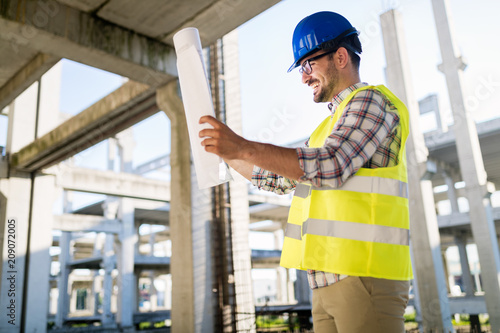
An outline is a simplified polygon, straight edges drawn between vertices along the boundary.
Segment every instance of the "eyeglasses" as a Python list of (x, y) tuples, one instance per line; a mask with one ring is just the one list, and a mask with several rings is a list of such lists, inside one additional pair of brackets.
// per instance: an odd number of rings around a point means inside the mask
[(302, 63), (300, 69), (299, 67), (299, 72), (301, 75), (304, 71), (307, 75), (310, 75), (312, 72), (312, 68), (310, 62), (313, 62), (325, 56), (336, 52), (338, 50), (332, 50), (314, 57), (310, 58)]

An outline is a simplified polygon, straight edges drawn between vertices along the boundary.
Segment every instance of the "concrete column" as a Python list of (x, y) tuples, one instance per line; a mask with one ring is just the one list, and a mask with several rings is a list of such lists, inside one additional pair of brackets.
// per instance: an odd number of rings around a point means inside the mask
[[(421, 331), (422, 331), (423, 322), (422, 317), (422, 312), (421, 308), (422, 308), (420, 300), (420, 294), (418, 288), (418, 275), (414, 273), (414, 278), (411, 283), (412, 283), (413, 298), (413, 302), (416, 314), (415, 319), (419, 326)], [(410, 240), (410, 251), (412, 263), (415, 262), (415, 257), (414, 248), (412, 245), (411, 238)]]
[[(191, 167), (189, 141), (186, 121), (181, 100), (178, 95), (177, 82), (173, 81), (157, 90), (157, 103), (160, 109), (164, 111), (171, 121), (171, 152), (170, 156), (171, 172), (171, 189), (170, 216), (170, 224), (172, 244), (171, 270), (172, 276), (172, 308), (171, 313), (173, 333), (187, 333), (195, 331), (195, 323), (198, 316), (195, 316), (194, 289), (193, 243), (192, 214), (192, 198)], [(209, 260), (203, 265), (209, 265)]]
[(152, 225), (150, 225), (149, 230), (150, 230), (149, 241), (150, 251), (149, 256), (154, 256), (154, 252), (155, 238), (155, 232), (154, 234)]
[(123, 172), (133, 173), (133, 168), (132, 164), (133, 158), (133, 152), (135, 145), (135, 141), (133, 135), (133, 127), (131, 127), (117, 134), (116, 137), (119, 149), (120, 157), (120, 171)]
[[(20, 332), (23, 313), (23, 304), (25, 269), (31, 202), (31, 193), (32, 183), (30, 174), (11, 170), (8, 179), (0, 179), (1, 218), (0, 222), (2, 261), (2, 269), (0, 277), (0, 308), (8, 312), (9, 316), (4, 316), (4, 320), (0, 320), (0, 331), (6, 331), (15, 333)], [(35, 139), (36, 113), (37, 104), (36, 99), (38, 87), (38, 82), (29, 88), (14, 102), (9, 107), (9, 123), (6, 147), (6, 153), (12, 154)]]
[[(212, 236), (211, 230), (212, 210), (212, 188), (199, 190), (194, 166), (191, 166), (191, 182), (193, 190), (191, 196), (192, 202), (197, 204), (192, 206), (192, 240), (193, 262), (193, 273), (197, 280), (193, 287), (194, 289), (194, 332), (199, 332), (208, 333), (213, 332), (214, 326), (214, 308), (213, 277)], [(171, 270), (172, 274), (172, 296), (171, 294), (172, 311), (176, 305), (176, 301), (173, 291), (175, 287), (173, 270)], [(173, 235), (171, 232), (171, 238), (173, 239)]]
[(286, 278), (287, 286), (286, 284), (287, 290), (287, 297), (286, 302), (289, 303), (293, 303), (295, 300), (294, 284), (290, 277), (290, 269), (286, 269)]
[(447, 290), (447, 293), (450, 294), (452, 286), (450, 284), (450, 280), (449, 278), (450, 276), (448, 268), (448, 262), (447, 258), (446, 253), (447, 248), (443, 247), (441, 249), (441, 256), (443, 264), (444, 273)]
[(116, 148), (117, 150), (117, 140), (114, 138), (110, 138), (107, 140), (108, 148), (108, 165), (106, 169), (115, 171)]
[(69, 314), (73, 314), (76, 313), (77, 303), (77, 289), (75, 286), (76, 283), (77, 285), (77, 281), (71, 280), (69, 284), (70, 293), (69, 304)]
[(412, 250), (415, 258), (413, 262), (414, 272), (417, 276), (418, 287), (424, 330), (435, 330), (441, 332), (450, 332), (454, 330), (451, 321), (451, 316), (449, 308), (446, 281), (443, 264), (441, 257), (440, 238), (434, 204), (432, 184), (430, 180), (421, 180), (425, 172), (421, 167), (426, 165), (428, 153), (422, 134), (419, 128), (419, 117), (418, 104), (414, 97), (409, 69), (409, 64), (403, 30), (401, 14), (393, 9), (381, 15), (381, 21), (387, 65), (387, 76), (388, 86), (406, 105), (410, 113), (410, 134), (407, 141), (408, 178), (409, 187), (411, 235)]
[(465, 235), (456, 235), (455, 239), (459, 252), (460, 262), (462, 273), (462, 280), (466, 296), (474, 296), (474, 287), (470, 268), (466, 248), (467, 243)]
[(444, 178), (447, 186), (447, 194), (450, 201), (452, 214), (457, 213), (459, 213), (459, 209), (458, 202), (455, 189), (455, 182), (454, 182), (452, 177), (446, 171), (442, 173)]
[[(32, 198), (33, 203), (30, 222), (31, 228), (29, 240), (29, 249), (30, 253), (28, 266), (26, 302), (24, 315), (25, 321), (24, 332), (41, 332), (46, 331), (47, 316), (49, 312), (49, 300), (50, 286), (49, 282), (51, 263), (49, 249), (52, 244), (52, 223), (53, 219), (52, 208), (55, 198), (55, 177), (51, 175), (38, 174), (34, 176)], [(58, 64), (44, 74), (39, 83), (37, 106), (37, 112), (35, 134), (39, 137), (50, 131), (58, 124), (59, 108), (59, 102), (58, 93), (60, 88), (62, 64)]]
[(277, 267), (276, 270), (276, 278), (277, 276), (276, 283), (276, 300), (281, 303), (282, 303), (285, 297), (283, 296), (285, 296), (283, 291), (286, 284), (284, 286), (283, 279), (284, 281), (283, 272), (283, 268), (281, 267)]
[(472, 231), (478, 250), (485, 292), (485, 300), (490, 319), (491, 327), (493, 332), (500, 332), (500, 256), (493, 218), (491, 212), (491, 208), (486, 187), (487, 177), (484, 167), (475, 123), (465, 106), (461, 81), (465, 66), (453, 37), (448, 0), (432, 0), (433, 10), (443, 62), (439, 67), (445, 76), (454, 119), (453, 129), (455, 133), (456, 143), (462, 177), (466, 185), (465, 189), (470, 208), (469, 213)]
[[(251, 274), (251, 250), (249, 244), (249, 219), (248, 192), (247, 181), (235, 171), (231, 172), (235, 180), (229, 183), (230, 192), (231, 212), (232, 234), (234, 275), (236, 298), (237, 326), (237, 331), (255, 332), (255, 306), (253, 300), (253, 288)], [(223, 37), (224, 84), (226, 119), (228, 126), (237, 133), (242, 134), (242, 112), (241, 107), (240, 84), (238, 48), (238, 37), (237, 30), (234, 30)]]
[(104, 248), (102, 268), (104, 269), (103, 288), (103, 311), (101, 319), (102, 326), (106, 328), (115, 326), (115, 324), (111, 310), (111, 302), (113, 291), (113, 280), (111, 275), (113, 270), (115, 266), (115, 261), (113, 255), (113, 251), (114, 235), (110, 234), (106, 234)]
[(135, 294), (137, 287), (135, 283), (134, 270), (134, 247), (137, 240), (137, 235), (135, 234), (134, 221), (134, 208), (133, 199), (126, 198), (122, 198), (119, 211), (119, 215), (122, 225), (122, 229), (120, 233), (116, 251), (118, 274), (118, 286), (119, 290), (118, 297), (118, 309), (116, 317), (118, 325), (125, 331), (130, 332), (134, 332), (133, 321), (133, 314), (135, 307)]
[(55, 198), (55, 177), (51, 175), (44, 175), (40, 174), (35, 177), (34, 181), (33, 202), (31, 226), (30, 249), (30, 257), (28, 266), (26, 303), (25, 308), (25, 332), (45, 332), (47, 325), (47, 316), (49, 312), (49, 300), (50, 284), (49, 280), (51, 264), (51, 257), (49, 251), (52, 244), (52, 228), (53, 216), (52, 209)]
[(299, 305), (300, 304), (311, 304), (312, 291), (309, 286), (307, 275), (307, 272), (302, 270), (296, 270), (297, 278), (295, 282), (295, 297)]
[[(277, 295), (277, 301), (281, 303), (286, 303), (288, 298), (287, 296), (287, 292), (288, 276), (287, 269), (282, 267), (277, 267), (276, 269), (277, 281), (276, 285)], [(275, 250), (279, 250), (278, 243), (279, 245), (278, 234), (275, 230), (273, 233), (274, 243), (274, 248)]]
[(69, 282), (70, 267), (68, 266), (70, 259), (70, 249), (71, 233), (63, 231), (59, 243), (60, 249), (61, 251), (59, 257), (60, 267), (60, 271), (58, 277), (58, 285), (59, 293), (57, 310), (56, 317), (56, 327), (61, 328), (63, 327), (65, 318), (66, 318), (69, 312), (69, 293), (68, 289), (69, 285), (68, 280)]

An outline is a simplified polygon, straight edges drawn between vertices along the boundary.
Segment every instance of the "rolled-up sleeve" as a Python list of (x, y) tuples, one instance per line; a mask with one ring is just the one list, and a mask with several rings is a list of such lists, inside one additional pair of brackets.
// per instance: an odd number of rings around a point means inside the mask
[(289, 193), (294, 190), (297, 182), (293, 180), (288, 179), (277, 174), (260, 168), (256, 166), (254, 166), (252, 174), (252, 184), (262, 190), (273, 192), (280, 195)]

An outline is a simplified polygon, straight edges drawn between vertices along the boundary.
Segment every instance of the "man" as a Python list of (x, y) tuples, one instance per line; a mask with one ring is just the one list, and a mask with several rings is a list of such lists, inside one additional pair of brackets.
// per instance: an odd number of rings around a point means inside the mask
[(293, 37), (294, 62), (289, 70), (299, 67), (303, 82), (313, 89), (313, 98), (316, 103), (329, 103), (330, 114), (312, 134), (306, 147), (294, 149), (249, 141), (237, 135), (226, 126), (211, 117), (202, 117), (199, 122), (212, 124), (213, 129), (201, 130), (202, 144), (208, 152), (215, 153), (259, 188), (281, 194), (295, 190), (285, 234), (281, 263), (283, 267), (307, 270), (309, 284), (313, 291), (313, 323), (315, 332), (384, 332), (404, 332), (404, 312), (408, 299), (409, 281), (412, 277), (409, 249), (409, 227), (405, 143), (408, 133), (408, 113), (404, 105), (384, 86), (373, 87), (361, 82), (359, 75), (359, 66), (361, 47), (356, 29), (341, 15), (331, 12), (319, 12), (304, 18), (296, 27)]

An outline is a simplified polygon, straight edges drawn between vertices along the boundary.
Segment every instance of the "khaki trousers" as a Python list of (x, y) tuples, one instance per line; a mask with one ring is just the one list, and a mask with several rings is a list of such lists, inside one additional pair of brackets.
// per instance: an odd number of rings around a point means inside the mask
[(319, 333), (405, 333), (403, 315), (408, 301), (409, 281), (401, 281), (363, 277), (350, 276), (329, 286), (313, 290), (312, 309), (314, 332)]

